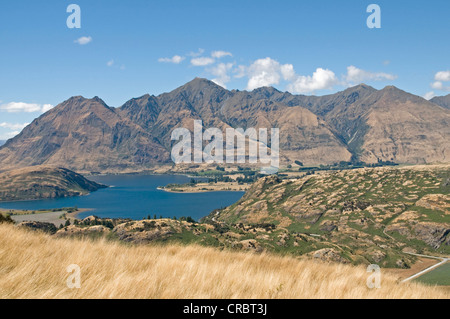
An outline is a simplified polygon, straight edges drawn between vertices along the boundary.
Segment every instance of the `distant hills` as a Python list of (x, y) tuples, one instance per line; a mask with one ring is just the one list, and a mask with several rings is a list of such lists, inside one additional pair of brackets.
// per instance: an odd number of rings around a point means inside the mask
[(62, 168), (42, 166), (36, 166), (21, 169), (17, 169), (2, 173), (0, 173), (0, 201), (6, 201), (29, 200), (55, 198), (84, 195), (97, 190), (106, 186), (87, 180), (82, 176), (72, 171)]
[(445, 108), (450, 109), (450, 94), (448, 95), (439, 97), (435, 97), (430, 100), (432, 102)]
[(108, 107), (99, 97), (88, 99), (79, 96), (70, 98), (36, 119), (19, 134), (0, 148), (0, 170), (43, 164), (57, 165), (84, 172), (118, 172), (128, 170), (140, 171), (157, 165), (170, 163), (171, 133), (174, 128), (181, 127), (192, 129), (194, 119), (202, 119), (204, 128), (215, 127), (222, 129), (232, 127), (279, 128), (281, 154), (283, 163), (300, 161), (306, 165), (328, 164), (344, 161), (356, 160), (372, 163), (380, 161), (415, 164), (420, 163), (448, 162), (450, 158), (450, 110), (444, 106), (449, 97), (429, 101), (391, 86), (380, 90), (362, 84), (332, 95), (320, 96), (293, 95), (270, 87), (257, 89), (251, 92), (225, 89), (208, 80), (197, 78), (173, 91), (156, 96), (147, 95), (132, 99), (119, 108)]
[(0, 140), (0, 146), (1, 146), (7, 142), (4, 140)]

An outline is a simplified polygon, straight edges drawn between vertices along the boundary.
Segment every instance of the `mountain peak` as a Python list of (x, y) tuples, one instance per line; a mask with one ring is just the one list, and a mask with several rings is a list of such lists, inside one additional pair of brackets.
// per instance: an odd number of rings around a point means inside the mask
[(371, 86), (364, 83), (363, 83), (347, 88), (346, 91), (354, 91), (363, 90), (376, 91), (376, 89)]
[(81, 102), (86, 100), (86, 98), (80, 95), (76, 96), (73, 96), (68, 99), (62, 103), (68, 103)]
[(80, 95), (78, 96), (73, 96), (68, 99), (62, 103), (81, 103), (87, 101), (91, 101), (100, 103), (106, 105), (106, 104), (100, 97), (96, 96), (90, 99), (84, 97)]
[(176, 99), (182, 96), (189, 99), (194, 97), (209, 96), (223, 95), (230, 91), (228, 91), (214, 82), (204, 78), (198, 78), (198, 77), (180, 87), (168, 93), (165, 93), (159, 96), (158, 95), (158, 99)]
[(201, 78), (197, 77), (191, 81), (182, 86), (181, 88), (192, 89), (198, 89), (196, 90), (207, 88), (218, 88), (223, 89), (222, 87), (218, 85), (214, 82), (205, 78)]

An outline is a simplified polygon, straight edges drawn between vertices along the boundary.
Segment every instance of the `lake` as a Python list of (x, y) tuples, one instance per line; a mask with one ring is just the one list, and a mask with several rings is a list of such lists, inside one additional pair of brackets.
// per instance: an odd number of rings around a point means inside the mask
[(243, 196), (244, 192), (231, 192), (227, 191), (221, 192), (193, 193), (171, 193), (156, 189), (158, 187), (173, 183), (180, 184), (190, 182), (190, 177), (179, 175), (110, 175), (106, 176), (93, 176), (89, 179), (112, 187), (101, 189), (86, 196), (29, 201), (11, 202), (0, 202), (0, 208), (9, 209), (36, 210), (69, 207), (87, 208), (92, 210), (79, 214), (78, 218), (84, 218), (91, 215), (95, 215), (102, 218), (128, 218), (139, 220), (148, 216), (154, 216), (167, 218), (189, 216), (197, 220), (207, 215), (214, 210), (228, 206), (236, 202)]

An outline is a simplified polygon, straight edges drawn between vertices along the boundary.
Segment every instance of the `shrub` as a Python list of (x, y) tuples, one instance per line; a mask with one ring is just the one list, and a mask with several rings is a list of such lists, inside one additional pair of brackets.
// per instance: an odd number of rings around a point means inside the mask
[(0, 213), (0, 224), (3, 223), (9, 223), (14, 224), (14, 222), (10, 215), (6, 215), (6, 216)]

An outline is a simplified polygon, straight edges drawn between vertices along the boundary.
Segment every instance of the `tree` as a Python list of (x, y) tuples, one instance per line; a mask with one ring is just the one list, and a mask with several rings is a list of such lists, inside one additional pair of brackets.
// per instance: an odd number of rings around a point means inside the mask
[(301, 162), (297, 160), (296, 159), (295, 164), (297, 164), (299, 166), (303, 166), (305, 165)]
[(69, 219), (67, 219), (65, 223), (65, 227), (67, 227), (71, 225), (71, 223)]
[(3, 223), (9, 223), (13, 224), (14, 222), (10, 215), (8, 215), (4, 216), (4, 215), (0, 213), (0, 224)]

